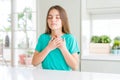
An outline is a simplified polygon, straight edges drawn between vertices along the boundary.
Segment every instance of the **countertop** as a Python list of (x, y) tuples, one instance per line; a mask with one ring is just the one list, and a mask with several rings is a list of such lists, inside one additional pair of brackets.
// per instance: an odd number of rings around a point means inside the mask
[(86, 72), (72, 71), (68, 71), (52, 70), (45, 70), (37, 68), (20, 67), (6, 67), (0, 66), (0, 80), (120, 80), (120, 74), (103, 73), (90, 72)]

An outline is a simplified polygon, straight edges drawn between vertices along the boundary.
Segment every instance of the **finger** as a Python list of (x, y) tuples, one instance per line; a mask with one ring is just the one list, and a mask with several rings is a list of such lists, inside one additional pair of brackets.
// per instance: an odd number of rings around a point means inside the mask
[(50, 41), (53, 41), (53, 37), (52, 37)]
[(62, 43), (64, 41), (62, 39), (58, 39), (54, 42), (58, 43)]

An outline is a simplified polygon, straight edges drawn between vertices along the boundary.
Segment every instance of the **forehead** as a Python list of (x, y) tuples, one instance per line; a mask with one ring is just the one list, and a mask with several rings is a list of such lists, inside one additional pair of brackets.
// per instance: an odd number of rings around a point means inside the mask
[(55, 9), (51, 9), (49, 13), (49, 15), (59, 15), (59, 11)]

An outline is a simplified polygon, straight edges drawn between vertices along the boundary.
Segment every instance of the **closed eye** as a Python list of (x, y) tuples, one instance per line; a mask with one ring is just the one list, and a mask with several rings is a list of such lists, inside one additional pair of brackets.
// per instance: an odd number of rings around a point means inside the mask
[(55, 17), (55, 19), (60, 19), (60, 16), (59, 15), (55, 16), (53, 16), (49, 15), (48, 18), (49, 19), (53, 19)]

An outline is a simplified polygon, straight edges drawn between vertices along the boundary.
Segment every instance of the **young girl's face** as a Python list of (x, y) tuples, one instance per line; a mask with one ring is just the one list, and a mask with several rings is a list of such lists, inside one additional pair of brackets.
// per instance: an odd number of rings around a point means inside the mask
[(48, 19), (47, 22), (48, 20), (48, 25), (51, 30), (57, 30), (62, 29), (62, 21), (60, 17), (59, 13), (56, 9), (52, 9), (49, 13), (47, 19)]

